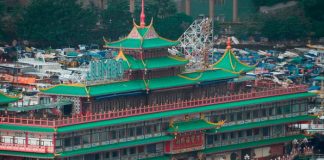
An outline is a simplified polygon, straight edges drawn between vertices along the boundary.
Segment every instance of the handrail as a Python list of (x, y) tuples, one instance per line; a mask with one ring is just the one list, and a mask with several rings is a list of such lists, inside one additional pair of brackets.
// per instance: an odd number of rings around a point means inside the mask
[(19, 151), (28, 152), (45, 153), (53, 153), (54, 151), (54, 146), (47, 146), (31, 145), (21, 144), (5, 143), (0, 143), (0, 150), (4, 150)]
[(82, 116), (76, 116), (65, 118), (53, 120), (43, 119), (27, 118), (4, 116), (0, 117), (0, 124), (15, 124), (31, 126), (52, 127), (54, 128), (59, 127), (77, 124), (106, 120), (119, 118), (146, 114), (174, 110), (204, 106), (232, 102), (261, 98), (272, 96), (284, 95), (287, 94), (305, 92), (307, 91), (307, 86), (303, 85), (297, 85), (292, 87), (282, 88), (274, 88), (269, 90), (259, 91), (254, 91), (247, 93), (227, 95), (219, 97), (215, 97), (203, 98), (186, 101), (182, 101), (157, 105), (139, 107), (137, 108), (117, 110), (118, 111), (110, 111), (102, 113), (95, 113)]

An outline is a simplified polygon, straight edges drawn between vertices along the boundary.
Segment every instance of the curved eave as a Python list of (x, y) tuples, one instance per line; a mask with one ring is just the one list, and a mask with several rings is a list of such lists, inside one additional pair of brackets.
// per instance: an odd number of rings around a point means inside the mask
[(19, 97), (10, 96), (5, 94), (1, 92), (0, 93), (0, 105), (5, 104), (6, 104), (18, 101), (19, 99)]

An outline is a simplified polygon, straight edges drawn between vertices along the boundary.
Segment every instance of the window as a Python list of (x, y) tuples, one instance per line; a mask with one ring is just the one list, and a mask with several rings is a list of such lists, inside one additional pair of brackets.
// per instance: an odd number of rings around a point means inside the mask
[(266, 109), (262, 109), (262, 117), (266, 117), (267, 115), (267, 110)]
[(288, 114), (291, 113), (291, 108), (288, 104), (288, 106), (284, 106), (283, 109), (284, 109), (284, 113)]
[(252, 136), (252, 129), (248, 129), (250, 130), (247, 130), (247, 136)]
[(109, 159), (110, 157), (110, 152), (106, 152), (104, 155), (105, 160), (106, 159)]
[(129, 152), (132, 156), (132, 154), (136, 154), (136, 147), (133, 147), (129, 149)]
[(113, 139), (116, 139), (117, 137), (117, 131), (114, 130), (109, 133), (111, 133), (111, 137), (109, 138)]
[(253, 113), (253, 118), (259, 118), (259, 111), (258, 110), (254, 110)]
[(244, 114), (246, 115), (245, 118), (246, 120), (251, 119), (251, 116), (250, 111), (248, 111)]
[(119, 151), (113, 151), (112, 154), (112, 158), (120, 157), (119, 156)]
[(213, 144), (213, 135), (207, 135), (207, 142), (208, 146), (209, 144)]
[(147, 125), (146, 127), (145, 125), (145, 134), (151, 134), (152, 132), (151, 125)]
[(221, 117), (221, 120), (225, 120), (226, 119), (226, 115), (224, 114), (223, 114), (219, 117)]
[(254, 131), (254, 135), (259, 135), (259, 128), (255, 128)]
[(136, 135), (138, 136), (143, 135), (143, 127), (142, 126), (138, 126), (137, 128), (136, 126)]
[(238, 134), (239, 139), (240, 138), (243, 137), (243, 131), (239, 131)]
[(125, 138), (125, 129), (120, 129), (119, 132), (119, 138), (122, 139), (120, 138)]
[(262, 130), (263, 136), (269, 136), (269, 127), (264, 127)]
[(64, 141), (64, 146), (67, 147), (71, 147), (72, 143), (71, 145), (71, 138), (65, 138)]
[(125, 149), (122, 149), (122, 156), (126, 156), (127, 154), (127, 148), (123, 148)]
[(237, 114), (237, 118), (238, 122), (240, 120), (242, 120), (242, 113), (240, 112), (238, 113)]
[(100, 139), (99, 134), (100, 133), (94, 133), (92, 136), (92, 143), (100, 142), (99, 141), (99, 137)]
[(276, 113), (277, 115), (281, 115), (282, 113), (282, 107), (276, 107)]
[(227, 138), (227, 137), (226, 133), (222, 133), (222, 140), (226, 140)]
[(101, 133), (100, 134), (100, 141), (107, 141), (108, 139), (108, 133), (107, 132), (103, 132)]
[(218, 141), (218, 135), (215, 134), (214, 137), (214, 141)]
[(235, 138), (235, 134), (236, 133), (232, 132), (230, 134), (231, 139), (234, 139)]
[(131, 137), (135, 136), (135, 128), (128, 128), (128, 136)]
[(90, 135), (84, 135), (82, 138), (82, 140), (83, 144), (87, 144), (90, 143)]
[(156, 153), (156, 144), (151, 144), (149, 145), (146, 146), (147, 153)]
[(230, 113), (229, 120), (231, 121), (235, 121), (234, 114), (233, 112), (231, 115)]
[(75, 146), (80, 145), (81, 145), (81, 136), (77, 136), (73, 138), (74, 144)]
[(139, 155), (140, 153), (144, 153), (144, 146), (140, 146), (139, 145), (138, 150)]
[(270, 108), (269, 109), (269, 116), (273, 116), (274, 114), (273, 110), (275, 109), (272, 107)]

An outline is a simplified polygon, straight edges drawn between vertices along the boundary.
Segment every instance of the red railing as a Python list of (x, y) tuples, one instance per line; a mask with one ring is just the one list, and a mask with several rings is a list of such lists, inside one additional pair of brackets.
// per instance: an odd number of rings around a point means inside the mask
[(246, 100), (261, 98), (272, 96), (282, 95), (303, 92), (307, 91), (307, 87), (304, 85), (297, 85), (292, 87), (282, 88), (276, 88), (268, 90), (262, 91), (256, 91), (248, 93), (236, 94), (219, 97), (213, 97), (197, 99), (192, 100), (188, 101), (184, 101), (167, 104), (156, 105), (150, 106), (145, 106), (137, 108), (106, 112), (104, 113), (98, 113), (88, 115), (71, 117), (53, 120), (43, 119), (20, 118), (7, 116), (0, 117), (0, 124), (14, 124), (35, 126), (50, 127), (58, 127), (90, 122), (106, 120), (119, 118), (133, 116), (166, 111), (183, 109), (224, 103)]
[(24, 144), (16, 144), (4, 143), (0, 143), (0, 150), (7, 150), (14, 151), (27, 152), (44, 153), (54, 153), (54, 147), (52, 146), (45, 146), (27, 145), (27, 146)]

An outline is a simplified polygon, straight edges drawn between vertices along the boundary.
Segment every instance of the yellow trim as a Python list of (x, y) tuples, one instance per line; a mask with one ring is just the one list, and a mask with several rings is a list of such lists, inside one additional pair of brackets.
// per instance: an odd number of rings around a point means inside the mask
[(143, 77), (143, 81), (146, 88), (147, 90), (149, 88), (148, 84), (144, 78)]
[(218, 61), (211, 65), (214, 66), (218, 64), (224, 59), (227, 54), (226, 54), (228, 51), (228, 49), (226, 49), (224, 54), (223, 55)]
[(180, 77), (188, 80), (195, 81), (199, 79), (203, 76), (203, 75), (202, 71), (199, 76), (195, 78), (191, 78), (180, 74), (177, 75)]
[(247, 67), (253, 68), (252, 67), (252, 66), (256, 66), (257, 65), (253, 65), (251, 66), (240, 61), (235, 55), (231, 49), (231, 54), (233, 54), (234, 58), (241, 64)]
[(186, 59), (178, 56), (172, 55), (168, 56), (168, 57), (175, 60), (182, 61), (182, 62), (189, 61)]
[(0, 94), (8, 98), (18, 98), (19, 100), (19, 96), (14, 96), (3, 93), (5, 92), (0, 91)]
[(220, 127), (224, 125), (226, 121), (227, 120), (222, 120), (216, 123), (211, 122), (204, 119), (206, 123), (217, 126), (218, 127)]

